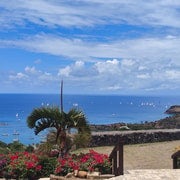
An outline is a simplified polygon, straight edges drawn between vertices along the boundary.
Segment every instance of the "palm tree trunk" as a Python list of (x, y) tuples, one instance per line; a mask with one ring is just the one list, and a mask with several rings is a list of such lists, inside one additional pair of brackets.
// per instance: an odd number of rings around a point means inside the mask
[(63, 79), (61, 82), (61, 113), (63, 113)]
[(60, 155), (61, 157), (65, 156), (67, 152), (66, 149), (66, 132), (64, 129), (62, 132), (61, 130), (60, 139)]
[[(59, 136), (60, 134), (59, 138), (60, 136), (60, 156), (63, 157), (66, 153), (66, 132), (63, 126), (62, 128), (59, 133), (60, 133)], [(66, 120), (65, 119), (64, 117), (63, 104), (63, 79), (61, 82), (61, 107), (62, 121)]]

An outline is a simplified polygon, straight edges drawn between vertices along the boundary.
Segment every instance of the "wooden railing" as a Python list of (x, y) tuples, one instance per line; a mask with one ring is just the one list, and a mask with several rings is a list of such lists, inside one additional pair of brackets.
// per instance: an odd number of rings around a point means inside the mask
[(173, 169), (180, 169), (180, 150), (176, 152), (170, 157), (173, 159)]
[(116, 176), (122, 175), (124, 174), (123, 159), (123, 140), (119, 140), (117, 144), (112, 151), (109, 157), (111, 162), (112, 162), (112, 174), (114, 174)]

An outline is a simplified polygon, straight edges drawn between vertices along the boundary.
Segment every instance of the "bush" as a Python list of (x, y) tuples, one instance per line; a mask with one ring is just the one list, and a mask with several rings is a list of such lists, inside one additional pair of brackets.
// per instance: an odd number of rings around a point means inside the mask
[(17, 141), (14, 142), (9, 144), (8, 143), (8, 147), (12, 153), (17, 152), (21, 152), (25, 151), (25, 146), (21, 143)]
[(8, 165), (6, 166), (7, 174), (13, 178), (17, 179), (22, 178), (22, 179), (25, 178), (33, 179), (39, 177), (42, 167), (39, 163), (39, 159), (38, 156), (33, 153), (23, 152), (17, 152), (14, 154), (10, 154), (9, 156), (9, 160), (10, 160)]
[(0, 155), (0, 171), (1, 177), (4, 177), (10, 179), (28, 179), (32, 180), (37, 179), (40, 177), (47, 177), (51, 175), (49, 174), (54, 174), (63, 176), (75, 170), (95, 171), (99, 171), (103, 174), (110, 173), (111, 171), (111, 163), (109, 160), (108, 156), (104, 154), (101, 154), (93, 150), (90, 150), (89, 153), (82, 153), (78, 155), (74, 154), (70, 154), (63, 157), (55, 158), (57, 157), (51, 157), (43, 155), (38, 155), (34, 153), (24, 152), (17, 152), (12, 154), (4, 155)]
[(39, 163), (41, 166), (42, 167), (41, 172), (41, 176), (43, 177), (47, 177), (51, 176), (49, 175), (54, 173), (57, 162), (57, 158), (53, 157), (52, 157), (42, 156), (44, 157), (40, 157), (39, 162)]
[(63, 176), (70, 172), (72, 172), (75, 170), (94, 171), (98, 171), (102, 173), (103, 174), (110, 173), (111, 171), (111, 163), (109, 160), (108, 156), (104, 154), (101, 154), (93, 150), (90, 150), (89, 153), (83, 154), (85, 153), (82, 153), (78, 155), (72, 154), (71, 156), (67, 156), (63, 158), (59, 158), (58, 161), (58, 163), (55, 170), (55, 174), (59, 175), (63, 175)]
[(7, 146), (7, 144), (1, 141), (0, 142), (0, 147), (2, 148), (6, 148)]
[(28, 145), (25, 149), (25, 151), (30, 152), (30, 153), (34, 152), (34, 147), (32, 145)]
[(66, 155), (68, 156), (66, 156), (62, 158), (60, 158), (62, 157), (58, 158), (58, 162), (56, 167), (55, 170), (55, 174), (58, 175), (64, 176), (71, 172), (75, 171), (73, 170), (78, 170), (79, 168), (79, 162), (75, 160), (77, 159), (72, 157), (74, 156)]
[(85, 132), (81, 133), (75, 134), (74, 139), (74, 144), (76, 147), (76, 149), (81, 148), (87, 147), (88, 143), (89, 144), (91, 137), (92, 136), (88, 133)]
[(8, 163), (8, 159), (6, 155), (0, 154), (0, 177), (3, 177), (4, 173), (4, 170)]
[(108, 156), (104, 154), (101, 154), (93, 150), (90, 150), (89, 153), (84, 154), (80, 154), (79, 156), (80, 160), (80, 168), (81, 170), (90, 171), (98, 171), (102, 173), (103, 174), (110, 173), (111, 171), (111, 162), (109, 160)]

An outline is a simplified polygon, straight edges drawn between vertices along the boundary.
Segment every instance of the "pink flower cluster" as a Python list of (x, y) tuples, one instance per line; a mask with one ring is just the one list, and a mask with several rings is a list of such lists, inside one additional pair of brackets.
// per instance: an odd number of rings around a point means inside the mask
[(22, 178), (23, 178), (34, 175), (32, 176), (34, 176), (38, 174), (41, 170), (42, 169), (41, 165), (37, 164), (39, 163), (39, 159), (37, 155), (33, 153), (23, 152), (17, 152), (14, 154), (9, 154), (9, 161), (10, 161), (7, 167), (8, 173), (15, 176)]
[(80, 165), (79, 166), (79, 162), (75, 159), (77, 158), (72, 158), (75, 156), (67, 155), (66, 156), (62, 158), (58, 158), (58, 162), (55, 170), (55, 174), (62, 175), (64, 176), (65, 175), (70, 172), (73, 172), (74, 170), (78, 170)]
[(111, 167), (111, 163), (109, 160), (108, 156), (104, 154), (101, 154), (93, 150), (90, 150), (89, 153), (83, 154), (85, 153), (78, 154), (80, 155), (75, 155), (75, 154), (61, 158), (58, 159), (58, 163), (55, 170), (55, 173), (59, 175), (65, 175), (70, 172), (72, 172), (75, 170), (96, 171), (95, 170), (99, 171), (103, 174), (106, 173), (110, 173)]

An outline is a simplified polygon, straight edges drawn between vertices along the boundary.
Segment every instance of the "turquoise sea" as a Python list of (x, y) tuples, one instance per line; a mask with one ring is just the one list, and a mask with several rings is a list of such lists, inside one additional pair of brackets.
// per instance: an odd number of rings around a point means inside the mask
[[(64, 95), (63, 102), (64, 100), (64, 110), (67, 111), (71, 108), (74, 107), (80, 108), (85, 114), (90, 124), (108, 124), (121, 122), (130, 123), (138, 122), (151, 121), (158, 120), (169, 115), (164, 113), (171, 105), (180, 104), (180, 97), (169, 96), (157, 97), (135, 96), (126, 96), (104, 95)], [(31, 144), (40, 142), (44, 138), (47, 131), (35, 137), (33, 130), (28, 128), (26, 124), (26, 120), (27, 116), (31, 113), (34, 108), (44, 106), (51, 106), (55, 105), (60, 106), (60, 95), (52, 94), (0, 94), (0, 141), (3, 141), (7, 143), (17, 140), (25, 144)]]

